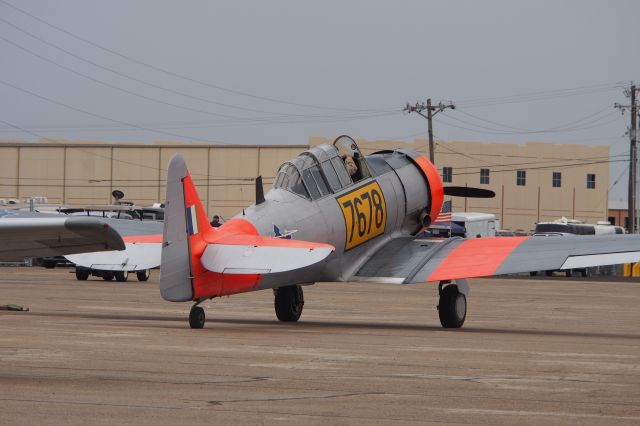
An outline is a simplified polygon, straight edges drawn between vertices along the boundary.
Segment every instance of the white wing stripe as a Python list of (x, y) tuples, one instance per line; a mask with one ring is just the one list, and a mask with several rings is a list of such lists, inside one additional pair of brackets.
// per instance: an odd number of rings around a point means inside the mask
[(321, 261), (329, 255), (332, 250), (328, 248), (317, 248), (311, 249), (286, 247), (209, 244), (201, 258), (202, 265), (209, 271), (230, 274), (253, 273), (273, 273), (289, 271), (309, 266)]
[(560, 269), (568, 269), (604, 265), (610, 265), (628, 263), (632, 263), (640, 261), (640, 251), (636, 251), (632, 252), (612, 253), (574, 256), (569, 256)]

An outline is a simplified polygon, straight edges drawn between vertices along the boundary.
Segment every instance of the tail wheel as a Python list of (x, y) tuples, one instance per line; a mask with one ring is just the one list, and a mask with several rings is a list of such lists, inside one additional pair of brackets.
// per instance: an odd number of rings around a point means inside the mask
[(83, 269), (79, 269), (77, 267), (75, 273), (77, 280), (87, 280), (90, 274), (89, 270)]
[(102, 276), (103, 280), (108, 281), (109, 281), (113, 280), (114, 276), (114, 273), (110, 271), (104, 271), (102, 274)]
[(118, 271), (114, 274), (116, 281), (121, 282), (126, 282), (128, 279), (128, 271)]
[(137, 270), (136, 274), (138, 281), (145, 282), (146, 280), (147, 282), (150, 277), (150, 270), (148, 269), (144, 269), (146, 270), (138, 271)]
[(441, 291), (438, 309), (439, 316), (441, 324), (444, 328), (460, 328), (465, 321), (467, 308), (466, 297), (463, 293), (459, 292), (456, 285), (448, 285)]
[(205, 322), (205, 313), (204, 309), (198, 306), (193, 306), (190, 311), (189, 318), (189, 324), (192, 329), (203, 329)]
[(275, 294), (274, 305), (277, 318), (281, 321), (286, 322), (296, 322), (300, 318), (304, 304), (304, 300), (302, 287), (298, 285), (293, 285), (279, 288), (275, 290)]

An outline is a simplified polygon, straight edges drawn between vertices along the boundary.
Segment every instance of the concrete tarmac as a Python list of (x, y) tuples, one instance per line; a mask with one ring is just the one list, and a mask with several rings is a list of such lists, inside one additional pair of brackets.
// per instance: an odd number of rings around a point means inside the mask
[(275, 320), (272, 292), (264, 291), (205, 302), (208, 323), (203, 330), (190, 330), (187, 321), (189, 305), (164, 302), (159, 295), (157, 270), (149, 282), (107, 282), (94, 278), (84, 282), (76, 281), (70, 269), (0, 268), (0, 305), (11, 303), (30, 307), (30, 312), (0, 312), (0, 425), (64, 424), (69, 425), (104, 424), (168, 425), (185, 424), (319, 424), (525, 424), (564, 425), (640, 424), (640, 283), (587, 282), (558, 280), (472, 279), (467, 320), (462, 330), (442, 330), (437, 317), (437, 287), (431, 284), (408, 286), (359, 283), (323, 283), (305, 288), (305, 308), (299, 324), (284, 324)]

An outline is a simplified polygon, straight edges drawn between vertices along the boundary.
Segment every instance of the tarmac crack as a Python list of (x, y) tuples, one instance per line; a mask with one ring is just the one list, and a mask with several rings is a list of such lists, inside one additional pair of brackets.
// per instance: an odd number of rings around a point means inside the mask
[(320, 396), (303, 396), (291, 397), (269, 398), (261, 398), (251, 399), (251, 398), (231, 400), (212, 400), (208, 401), (208, 404), (218, 406), (228, 403), (249, 402), (272, 402), (281, 401), (304, 400), (316, 400), (340, 398), (345, 398), (357, 396), (383, 395), (387, 393), (383, 392), (359, 392), (357, 393), (347, 393), (330, 395)]
[(0, 398), (0, 401), (34, 403), (48, 404), (65, 405), (82, 405), (93, 406), (116, 407), (129, 408), (152, 409), (175, 410), (183, 410), (191, 407), (172, 407), (153, 405), (124, 404), (87, 401), (72, 401), (50, 400), (29, 399), (9, 398)]

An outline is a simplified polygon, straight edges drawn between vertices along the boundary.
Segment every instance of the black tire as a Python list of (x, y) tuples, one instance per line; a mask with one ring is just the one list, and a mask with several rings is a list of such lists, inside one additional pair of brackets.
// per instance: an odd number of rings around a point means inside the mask
[(47, 269), (53, 269), (56, 267), (57, 263), (57, 261), (52, 259), (46, 259), (42, 261), (42, 266)]
[(104, 271), (103, 270), (102, 275), (103, 280), (108, 281), (109, 281), (113, 280), (114, 276), (114, 273), (110, 271)]
[(459, 292), (457, 286), (453, 285), (449, 285), (444, 288), (441, 293), (438, 307), (438, 311), (441, 324), (444, 328), (460, 328), (465, 321), (467, 308), (466, 307), (466, 298), (464, 294)]
[(278, 288), (275, 292), (274, 305), (277, 318), (281, 321), (286, 322), (296, 322), (300, 317), (303, 310), (304, 300), (302, 286), (297, 285)]
[(121, 282), (126, 282), (128, 279), (128, 271), (116, 271), (114, 274), (116, 281)]
[(90, 274), (90, 271), (85, 269), (80, 269), (76, 268), (75, 273), (77, 280), (86, 281), (88, 278)]
[(137, 270), (136, 274), (138, 281), (145, 282), (150, 278), (150, 270), (148, 269), (144, 269), (146, 270), (138, 271)]
[(192, 329), (202, 329), (204, 326), (206, 318), (205, 317), (205, 313), (204, 309), (198, 306), (193, 306), (190, 311), (189, 318), (189, 324)]

